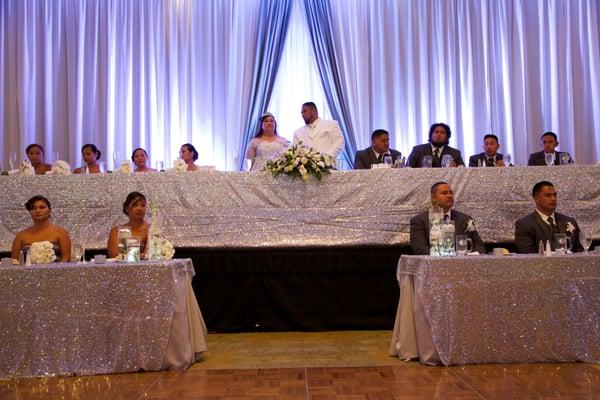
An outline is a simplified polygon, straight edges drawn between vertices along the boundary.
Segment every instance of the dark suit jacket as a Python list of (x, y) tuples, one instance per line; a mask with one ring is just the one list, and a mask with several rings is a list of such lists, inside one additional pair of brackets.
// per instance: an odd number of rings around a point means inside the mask
[[(430, 143), (414, 146), (410, 155), (408, 159), (408, 165), (413, 168), (421, 168), (421, 164), (423, 156), (428, 155), (432, 156), (432, 149)], [(441, 155), (438, 159), (432, 158), (432, 167), (441, 167), (441, 159), (444, 155), (448, 154), (452, 156), (455, 163), (459, 166), (464, 164), (460, 151), (449, 146), (444, 146), (444, 148)]]
[[(540, 152), (531, 153), (528, 162), (528, 166), (546, 166), (544, 151), (540, 151)], [(554, 165), (560, 165), (560, 155), (564, 153), (564, 152), (555, 151), (555, 160)], [(569, 161), (569, 163), (574, 163), (572, 157)]]
[[(417, 215), (410, 220), (410, 245), (414, 255), (430, 255), (429, 229), (429, 210)], [(466, 231), (468, 221), (473, 219), (468, 215), (451, 209), (451, 219), (455, 224), (455, 235), (467, 235), (473, 240), (473, 251), (477, 251), (482, 254), (486, 252), (482, 241), (477, 231)]]
[[(549, 226), (541, 217), (536, 210), (534, 212), (516, 221), (515, 226), (515, 243), (518, 253), (537, 253), (539, 250), (539, 242), (542, 241), (545, 245), (547, 240), (550, 241), (552, 250), (554, 250), (554, 240)], [(583, 250), (579, 238), (579, 228), (575, 219), (559, 213), (555, 212), (556, 226), (557, 224), (559, 233), (563, 233), (570, 234), (567, 230), (567, 223), (571, 222), (575, 229), (571, 235), (572, 239), (572, 251), (574, 252)]]
[[(481, 153), (477, 154), (470, 157), (469, 162), (469, 167), (478, 167), (478, 160), (483, 160), (484, 163), (487, 159), (487, 157), (484, 152)], [(496, 160), (501, 160), (503, 159), (503, 155), (501, 153), (497, 153), (496, 156)]]
[[(377, 164), (379, 163), (371, 146), (365, 149), (357, 151), (355, 155), (354, 169), (370, 169), (372, 164)], [(398, 151), (393, 149), (389, 149), (393, 162), (394, 162), (399, 158), (401, 158), (401, 153)]]

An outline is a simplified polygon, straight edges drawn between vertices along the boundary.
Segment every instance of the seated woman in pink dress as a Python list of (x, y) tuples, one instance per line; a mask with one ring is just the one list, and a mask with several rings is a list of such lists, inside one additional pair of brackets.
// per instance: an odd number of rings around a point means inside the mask
[(35, 170), (35, 175), (42, 175), (51, 170), (51, 165), (44, 162), (44, 149), (41, 145), (33, 143), (27, 146), (26, 151), (27, 156), (31, 164)]
[(25, 203), (25, 207), (30, 214), (33, 221), (33, 225), (25, 230), (18, 232), (12, 244), (11, 253), (12, 258), (18, 260), (22, 250), (29, 248), (32, 244), (37, 242), (48, 241), (53, 244), (54, 250), (58, 261), (67, 262), (70, 260), (71, 252), (71, 240), (66, 230), (58, 226), (51, 223), (51, 206), (49, 201), (45, 197), (37, 195), (31, 198)]
[(148, 157), (148, 153), (142, 148), (136, 148), (132, 153), (131, 158), (134, 164), (134, 172), (138, 173), (153, 172), (157, 172), (157, 170), (147, 166)]
[(128, 228), (131, 232), (131, 237), (139, 237), (140, 241), (140, 246), (141, 258), (146, 258), (146, 244), (148, 240), (148, 230), (149, 226), (145, 220), (147, 200), (145, 196), (139, 192), (130, 192), (123, 204), (123, 211), (128, 217), (128, 221), (126, 224), (114, 226), (110, 232), (107, 247), (108, 257), (113, 258), (118, 256), (119, 252), (118, 234), (120, 228)]
[(85, 166), (77, 168), (74, 172), (75, 174), (90, 173), (102, 173), (100, 166), (98, 162), (101, 156), (101, 151), (93, 144), (85, 144), (81, 150), (83, 159)]
[(185, 162), (187, 166), (186, 171), (196, 171), (199, 167), (194, 163), (198, 158), (199, 154), (193, 145), (188, 143), (182, 145), (179, 153), (181, 159)]

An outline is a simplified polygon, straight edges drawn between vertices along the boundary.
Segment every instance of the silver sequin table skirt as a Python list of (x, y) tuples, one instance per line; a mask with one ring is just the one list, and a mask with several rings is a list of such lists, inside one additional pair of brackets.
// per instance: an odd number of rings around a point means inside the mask
[(58, 375), (82, 375), (137, 371), (141, 370), (184, 369), (194, 362), (206, 348), (205, 340), (206, 329), (190, 283), (194, 272), (191, 259), (129, 264), (51, 264), (26, 267), (0, 268), (0, 377), (20, 377)]
[(449, 181), (456, 193), (456, 208), (473, 216), (484, 242), (512, 242), (514, 234), (514, 221), (532, 211), (531, 188), (539, 180), (549, 180), (555, 183), (559, 198), (559, 211), (593, 227), (596, 233), (600, 233), (600, 166), (574, 165), (555, 167), (470, 168), (334, 171), (320, 182), (313, 180), (306, 182), (284, 176), (274, 178), (265, 172), (200, 172), (135, 174), (105, 174), (54, 176), (0, 176), (0, 251), (9, 251), (14, 235), (31, 224), (31, 219), (23, 205), (32, 195), (45, 195), (51, 201), (53, 221), (68, 230), (74, 242), (84, 242), (89, 249), (105, 248), (110, 228), (127, 221), (121, 205), (130, 191), (140, 191), (157, 204), (161, 226), (166, 236), (176, 247), (231, 248), (392, 245), (409, 243), (409, 219), (423, 210), (429, 200), (431, 184), (441, 180)]
[(421, 363), (455, 365), (482, 363), (581, 362), (600, 363), (600, 253), (580, 254), (558, 256), (518, 255), (499, 257), (490, 256), (439, 258), (424, 256), (402, 256), (399, 262), (397, 275), (401, 293), (389, 354), (404, 359), (420, 358)]

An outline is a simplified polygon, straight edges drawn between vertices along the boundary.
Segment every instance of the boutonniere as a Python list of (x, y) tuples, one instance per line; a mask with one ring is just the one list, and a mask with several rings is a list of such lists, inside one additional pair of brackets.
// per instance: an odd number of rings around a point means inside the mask
[(566, 231), (572, 234), (573, 234), (574, 230), (575, 232), (575, 228), (574, 226), (571, 222), (567, 222), (566, 227)]
[(474, 223), (473, 219), (469, 219), (467, 222), (465, 229), (466, 232), (472, 232), (476, 231), (475, 223)]

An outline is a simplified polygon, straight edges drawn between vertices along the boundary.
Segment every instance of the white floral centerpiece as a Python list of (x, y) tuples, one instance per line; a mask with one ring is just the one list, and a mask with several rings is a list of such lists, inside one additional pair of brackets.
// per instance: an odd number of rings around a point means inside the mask
[(184, 160), (180, 159), (176, 159), (173, 163), (173, 167), (171, 170), (171, 171), (176, 172), (186, 172), (187, 170), (187, 165)]
[(62, 175), (66, 175), (71, 174), (71, 168), (69, 164), (65, 161), (61, 160), (57, 160), (52, 166), (51, 173), (53, 174)]
[(268, 159), (264, 169), (276, 177), (282, 173), (294, 177), (299, 177), (306, 182), (312, 174), (319, 182), (323, 176), (330, 173), (330, 169), (335, 168), (336, 164), (334, 159), (329, 155), (320, 153), (313, 149), (303, 146), (301, 142), (291, 147), (278, 157), (269, 161)]
[(153, 260), (164, 260), (171, 259), (175, 252), (173, 245), (170, 241), (161, 235), (162, 231), (160, 227), (158, 216), (157, 204), (153, 201), (150, 203), (151, 215), (151, 223), (148, 232), (149, 240), (148, 259)]
[(173, 245), (168, 239), (164, 238), (159, 238), (158, 240), (158, 244), (163, 261), (164, 260), (172, 259), (174, 255), (175, 251)]
[(56, 257), (52, 243), (48, 241), (44, 241), (40, 242), (36, 242), (32, 244), (29, 250), (31, 263), (36, 264), (42, 264), (54, 262), (56, 259)]

